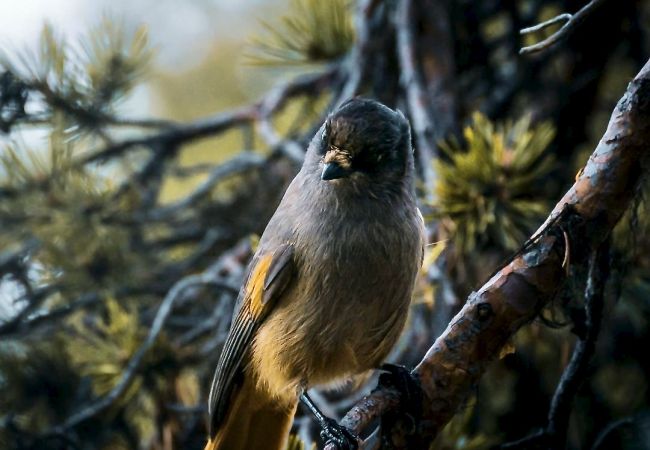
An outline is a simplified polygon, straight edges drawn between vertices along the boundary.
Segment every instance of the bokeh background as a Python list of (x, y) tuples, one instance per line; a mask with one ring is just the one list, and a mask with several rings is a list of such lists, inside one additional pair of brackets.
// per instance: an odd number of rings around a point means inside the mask
[[(346, 84), (344, 80), (317, 74), (361, 71), (365, 78), (354, 92), (376, 97), (413, 115), (393, 40), (401, 2), (382, 2), (370, 19), (369, 69), (349, 56), (355, 42), (355, 2), (303, 0), (99, 1), (67, 0), (0, 2), (0, 119), (0, 449), (160, 449), (201, 448), (204, 441), (207, 391), (246, 264), (285, 187), (297, 169), (295, 148), (303, 148)], [(579, 1), (519, 0), (475, 2), (459, 0), (438, 3), (414, 2), (421, 10), (414, 33), (418, 42), (415, 58), (422, 73), (435, 130), (415, 135), (420, 177), (418, 192), (431, 239), (407, 328), (390, 360), (411, 366), (418, 362), (468, 296), (539, 226), (582, 167), (604, 131), (609, 116), (628, 83), (650, 55), (648, 1), (604, 2), (572, 36), (541, 56), (519, 56), (518, 49), (553, 33), (559, 26), (522, 38), (519, 29), (585, 6)], [(650, 289), (648, 225), (643, 185), (636, 203), (615, 231), (603, 324), (594, 358), (576, 398), (569, 425), (568, 448), (650, 448), (649, 377)], [(572, 267), (570, 280), (550, 307), (519, 333), (431, 448), (441, 449), (482, 449), (516, 440), (545, 425), (550, 402), (577, 339), (584, 334), (584, 267)], [(307, 81), (273, 110), (267, 124), (256, 117), (232, 120), (226, 128), (202, 133), (199, 139), (146, 140), (183, 124), (198, 124), (263, 98), (276, 85), (298, 79)], [(312, 395), (327, 414), (337, 418), (377, 382), (375, 377), (361, 389), (315, 390)], [(308, 414), (297, 412), (291, 449), (321, 446), (317, 430)], [(139, 137), (144, 140), (108, 155), (92, 155)], [(159, 329), (155, 325), (168, 300), (175, 300)], [(425, 145), (434, 151), (422, 158)]]

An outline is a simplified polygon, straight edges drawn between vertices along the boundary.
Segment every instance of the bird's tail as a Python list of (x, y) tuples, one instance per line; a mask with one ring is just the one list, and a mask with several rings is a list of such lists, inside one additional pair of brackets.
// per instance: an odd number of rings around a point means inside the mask
[(245, 381), (234, 393), (227, 413), (215, 436), (211, 437), (204, 450), (285, 450), (294, 415), (297, 405), (297, 400), (290, 405), (278, 406), (276, 402), (260, 393), (251, 382)]

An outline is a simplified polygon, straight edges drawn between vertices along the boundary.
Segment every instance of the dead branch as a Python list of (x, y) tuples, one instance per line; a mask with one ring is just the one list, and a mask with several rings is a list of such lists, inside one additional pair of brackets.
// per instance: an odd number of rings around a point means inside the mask
[(533, 45), (527, 46), (520, 49), (519, 54), (523, 55), (540, 52), (567, 38), (595, 9), (602, 4), (606, 0), (592, 0), (575, 14), (563, 13), (547, 21), (543, 22), (531, 27), (525, 28), (520, 30), (520, 34), (523, 35), (534, 33), (540, 31), (558, 23), (565, 22), (563, 26), (556, 32), (551, 35), (547, 38)]
[[(572, 260), (577, 264), (583, 263), (592, 250), (601, 244), (629, 206), (644, 170), (647, 143), (650, 139), (650, 61), (648, 61), (631, 83), (613, 112), (606, 132), (573, 186), (558, 203), (547, 220), (518, 254), (477, 292), (470, 295), (465, 305), (433, 345), (413, 372), (420, 379), (424, 393), (422, 421), (417, 432), (423, 442), (430, 442), (456, 412), (478, 381), (490, 362), (497, 358), (504, 346), (516, 331), (536, 317), (541, 308), (554, 297), (566, 277), (564, 232), (568, 232), (573, 251)], [(395, 391), (378, 389), (363, 399), (342, 419), (341, 423), (359, 435), (374, 420), (395, 406)]]

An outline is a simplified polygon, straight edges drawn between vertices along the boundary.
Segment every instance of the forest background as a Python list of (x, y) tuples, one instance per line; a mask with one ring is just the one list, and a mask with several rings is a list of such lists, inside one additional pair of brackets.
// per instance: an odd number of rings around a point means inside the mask
[[(406, 112), (412, 122), (419, 176), (418, 191), (430, 241), (407, 328), (390, 361), (416, 366), (461, 307), (497, 270), (541, 241), (528, 241), (572, 184), (586, 175), (583, 169), (606, 129), (613, 111), (632, 115), (624, 134), (645, 143), (647, 116), (643, 107), (645, 71), (627, 88), (650, 54), (649, 2), (520, 0), (475, 2), (467, 1), (294, 1), (92, 2), (71, 1), (0, 4), (0, 111), (0, 448), (162, 449), (200, 448), (205, 439), (206, 391), (227, 330), (234, 300), (255, 243), (299, 164), (306, 144), (333, 105), (356, 93), (374, 97)], [(484, 376), (460, 383), (462, 393), (450, 400), (439, 429), (423, 433), (439, 449), (493, 448), (529, 437), (519, 448), (562, 448), (650, 448), (649, 378), (650, 284), (644, 153), (634, 153), (636, 173), (602, 169), (614, 179), (631, 180), (618, 198), (597, 196), (606, 191), (595, 180), (590, 193), (613, 218), (591, 217), (599, 236), (597, 246), (586, 216), (554, 215), (544, 238), (559, 235), (562, 273), (530, 317), (510, 329), (496, 351), (474, 358)], [(360, 391), (313, 391), (313, 396), (326, 413), (339, 419), (376, 385), (376, 376)], [(298, 411), (291, 448), (319, 445), (318, 431), (308, 413)], [(521, 35), (520, 30), (578, 10), (538, 30)], [(519, 50), (554, 36), (559, 40), (530, 53)]]

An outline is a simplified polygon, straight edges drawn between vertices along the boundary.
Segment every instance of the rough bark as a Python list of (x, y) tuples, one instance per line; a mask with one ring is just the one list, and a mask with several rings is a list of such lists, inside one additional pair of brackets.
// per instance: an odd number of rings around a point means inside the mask
[[(635, 194), (637, 185), (646, 168), (647, 156), (646, 148), (650, 138), (650, 60), (633, 80), (612, 114), (607, 130), (584, 168), (578, 175), (575, 183), (557, 204), (546, 221), (516, 256), (476, 292), (470, 295), (465, 305), (429, 350), (413, 372), (420, 379), (423, 391), (422, 417), (416, 439), (420, 444), (407, 444), (412, 447), (431, 441), (462, 405), (490, 363), (497, 358), (515, 332), (535, 318), (542, 307), (552, 300), (568, 274), (568, 264), (583, 264), (590, 252), (601, 244), (629, 206)], [(378, 389), (358, 403), (342, 420), (342, 424), (360, 434), (374, 419), (398, 404), (395, 391)], [(404, 445), (394, 441), (398, 448)]]

